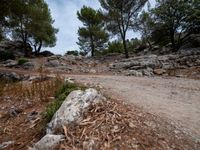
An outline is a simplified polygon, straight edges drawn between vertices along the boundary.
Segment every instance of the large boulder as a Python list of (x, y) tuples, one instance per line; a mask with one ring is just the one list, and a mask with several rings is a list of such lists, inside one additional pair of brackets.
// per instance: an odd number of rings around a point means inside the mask
[(97, 90), (91, 88), (84, 91), (79, 90), (71, 92), (65, 100), (59, 109), (54, 115), (52, 119), (48, 125), (47, 129), (47, 133), (50, 134), (56, 133), (62, 130), (63, 125), (67, 125), (73, 123), (77, 123), (82, 120), (83, 114), (83, 113), (87, 111), (89, 107), (90, 106), (99, 102), (105, 99)]
[(126, 59), (122, 60), (119, 62), (114, 63), (112, 67), (112, 68), (123, 69), (128, 69), (130, 68), (132, 70), (137, 69), (135, 70), (140, 69), (142, 69), (150, 67), (150, 68), (154, 68), (160, 65), (158, 59), (156, 55), (150, 55), (146, 56), (142, 56)]

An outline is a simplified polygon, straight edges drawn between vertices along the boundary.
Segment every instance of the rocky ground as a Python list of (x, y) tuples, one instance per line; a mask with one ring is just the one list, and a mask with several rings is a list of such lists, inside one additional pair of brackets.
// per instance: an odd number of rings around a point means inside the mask
[[(17, 82), (14, 84), (0, 83), (0, 100), (1, 104), (0, 113), (0, 149), (27, 149), (28, 146), (38, 150), (45, 149), (43, 142), (52, 140), (52, 147), (59, 149), (146, 149), (198, 149), (200, 146), (200, 132), (199, 128), (200, 124), (200, 105), (199, 100), (200, 94), (200, 49), (182, 50), (176, 53), (161, 55), (153, 54), (135, 56), (124, 60), (122, 55), (117, 55), (113, 54), (108, 56), (95, 58), (87, 58), (80, 56), (66, 56), (54, 55), (46, 57), (30, 58), (23, 64), (19, 64), (19, 60), (8, 60), (0, 63), (0, 78)], [(62, 110), (56, 114), (58, 118), (51, 121), (46, 131), (45, 125), (47, 124), (42, 117), (42, 113), (46, 108), (54, 99), (54, 94), (56, 86), (52, 82), (57, 73), (71, 83), (75, 81), (89, 87), (97, 88), (108, 99), (99, 103), (94, 103), (97, 92), (77, 92), (80, 94), (75, 94), (73, 100), (66, 100), (71, 103), (65, 105), (64, 110), (77, 110), (66, 112)], [(73, 113), (77, 117), (66, 120), (60, 114)], [(58, 123), (61, 123), (59, 127), (52, 127)], [(75, 98), (77, 103), (73, 104)], [(80, 108), (76, 106), (85, 106)]]
[(200, 48), (194, 48), (192, 49), (187, 49), (181, 50), (175, 53), (166, 54), (162, 55), (153, 53), (153, 52), (146, 55), (141, 54), (137, 56), (130, 57), (129, 59), (124, 59), (122, 55), (113, 54), (106, 56), (94, 58), (86, 58), (81, 56), (65, 55), (67, 56), (56, 55), (48, 56), (50, 57), (33, 58), (24, 63), (19, 65), (17, 60), (10, 60), (4, 61), (0, 63), (0, 67), (13, 68), (19, 68), (28, 70), (37, 71), (42, 68), (50, 72), (59, 73), (82, 74), (110, 74), (132, 76), (139, 76), (137, 77), (146, 76), (172, 76), (184, 78), (188, 78), (199, 79), (200, 77)]

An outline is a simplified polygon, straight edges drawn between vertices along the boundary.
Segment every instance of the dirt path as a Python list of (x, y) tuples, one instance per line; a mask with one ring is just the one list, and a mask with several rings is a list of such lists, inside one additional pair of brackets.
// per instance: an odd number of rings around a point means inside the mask
[(94, 85), (102, 85), (107, 94), (112, 96), (114, 98), (125, 100), (126, 103), (131, 103), (139, 107), (141, 107), (145, 110), (151, 113), (158, 115), (167, 119), (182, 126), (187, 132), (191, 132), (195, 137), (200, 138), (200, 80), (183, 79), (175, 78), (168, 79), (158, 78), (143, 78), (131, 77), (117, 76), (85, 75), (70, 75), (70, 77), (75, 78), (78, 82), (87, 83)]
[[(151, 78), (119, 76), (105, 75), (64, 75), (67, 77), (71, 77), (82, 83), (87, 83), (93, 85), (98, 85), (102, 86), (106, 94), (116, 99), (123, 100), (124, 102), (134, 104), (135, 106), (143, 108), (146, 111), (159, 116), (168, 120), (174, 123), (181, 125), (187, 132), (191, 132), (194, 136), (200, 139), (200, 80), (185, 79), (177, 78), (167, 78), (169, 79), (155, 77)], [(21, 74), (30, 74), (34, 75), (38, 74), (33, 72), (10, 69), (0, 68), (0, 72), (3, 71), (9, 72), (7, 71), (15, 72)]]

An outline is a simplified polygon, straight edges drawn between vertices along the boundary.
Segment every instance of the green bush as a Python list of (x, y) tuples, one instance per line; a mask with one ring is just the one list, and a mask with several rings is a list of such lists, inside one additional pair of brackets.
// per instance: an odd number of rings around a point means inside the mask
[(27, 61), (28, 63), (28, 60), (24, 58), (20, 58), (18, 61), (18, 65), (22, 65), (26, 63)]
[(45, 112), (44, 116), (48, 123), (50, 121), (57, 110), (59, 109), (63, 102), (70, 93), (75, 90), (82, 90), (86, 88), (82, 87), (81, 87), (75, 84), (69, 83), (65, 83), (62, 87), (55, 92), (55, 99), (47, 108)]
[(78, 56), (79, 54), (80, 53), (76, 50), (72, 51), (67, 51), (65, 55), (71, 55)]
[(97, 57), (98, 56), (103, 56), (108, 54), (117, 53), (123, 53), (123, 48), (124, 50), (122, 42), (118, 41), (112, 41), (114, 42), (109, 42), (108, 44), (108, 48), (98, 52), (96, 52)]
[(15, 59), (15, 57), (12, 52), (7, 51), (9, 52), (1, 51), (0, 52), (0, 61), (4, 61), (10, 59)]

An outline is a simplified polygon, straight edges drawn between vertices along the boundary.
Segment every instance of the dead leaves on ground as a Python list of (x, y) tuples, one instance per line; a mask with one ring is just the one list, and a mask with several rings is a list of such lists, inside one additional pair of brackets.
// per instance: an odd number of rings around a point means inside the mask
[[(175, 135), (171, 135), (171, 138), (168, 134), (168, 130), (156, 123), (152, 116), (148, 114), (139, 112), (133, 109), (134, 108), (130, 109), (126, 106), (122, 104), (117, 101), (111, 100), (107, 100), (109, 101), (92, 106), (87, 113), (83, 114), (83, 119), (81, 122), (72, 124), (68, 126), (63, 126), (63, 133), (65, 136), (65, 141), (61, 143), (59, 150), (110, 150), (137, 149), (141, 150), (146, 149), (161, 149), (172, 148), (172, 146), (178, 149), (184, 149), (183, 141), (172, 141), (175, 139)], [(152, 122), (149, 126), (145, 123), (149, 120)], [(162, 131), (158, 128), (164, 128), (164, 131)], [(161, 139), (160, 141), (160, 137), (164, 137), (162, 136), (166, 137)], [(185, 147), (186, 149), (189, 147)], [(153, 126), (150, 125), (153, 124)]]

